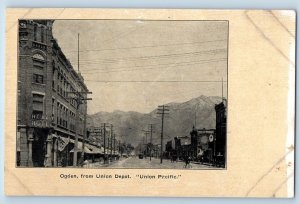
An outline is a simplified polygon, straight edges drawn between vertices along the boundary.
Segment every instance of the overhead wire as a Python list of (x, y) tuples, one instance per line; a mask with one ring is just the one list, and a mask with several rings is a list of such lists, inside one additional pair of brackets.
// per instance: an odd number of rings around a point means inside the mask
[[(170, 44), (152, 45), (139, 46), (127, 47), (113, 48), (99, 49), (81, 50), (78, 52), (95, 52), (108, 51), (117, 50), (130, 49), (134, 49), (147, 48), (160, 47), (184, 45), (191, 45), (207, 43), (214, 42), (227, 41), (227, 39), (217, 39), (215, 40), (205, 41), (195, 42), (177, 43)], [(66, 50), (63, 52), (72, 53), (76, 53), (79, 51), (71, 50)]]
[(122, 61), (137, 61), (144, 60), (155, 59), (160, 58), (158, 59), (164, 58), (175, 57), (187, 55), (209, 54), (214, 54), (226, 51), (226, 49), (225, 48), (221, 48), (219, 49), (214, 49), (198, 51), (189, 52), (164, 54), (156, 55), (131, 57), (113, 58), (98, 58), (94, 60), (95, 59), (81, 59), (81, 61), (86, 63), (93, 64), (110, 63), (114, 63)]
[[(82, 72), (83, 74), (87, 74), (104, 73), (120, 72), (135, 71), (141, 71), (154, 69), (169, 68), (167, 67), (161, 67), (167, 65), (172, 65), (172, 67), (185, 66), (201, 64), (211, 63), (216, 62), (226, 61), (228, 59), (226, 58), (220, 58), (218, 59), (213, 59), (198, 61), (192, 61), (188, 63), (184, 62), (172, 64), (168, 63), (168, 64), (155, 65), (147, 66), (149, 65), (143, 66), (135, 66), (138, 67), (149, 67), (151, 68), (147, 68), (125, 69), (116, 70), (101, 71), (103, 70), (92, 72)], [(193, 63), (194, 62), (196, 63)]]

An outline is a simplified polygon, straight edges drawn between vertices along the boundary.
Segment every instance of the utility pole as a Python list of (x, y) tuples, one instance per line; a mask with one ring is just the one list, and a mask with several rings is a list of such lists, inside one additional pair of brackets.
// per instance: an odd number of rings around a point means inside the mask
[(169, 111), (168, 107), (169, 109), (169, 106), (163, 105), (160, 106), (158, 106), (158, 112), (157, 114), (161, 115), (162, 120), (161, 127), (161, 144), (160, 159), (161, 160), (160, 163), (162, 163), (163, 159), (163, 135), (164, 131), (163, 133), (164, 123), (164, 118), (166, 114), (169, 114), (168, 110)]
[(77, 97), (76, 100), (77, 98), (76, 105), (76, 112), (75, 127), (75, 140), (74, 144), (73, 159), (73, 165), (74, 167), (77, 166), (77, 160), (78, 144), (78, 131), (79, 115), (79, 101)]
[[(71, 99), (76, 101), (76, 113), (75, 130), (75, 143), (73, 161), (73, 166), (77, 166), (77, 161), (78, 143), (78, 139), (79, 131), (78, 133), (79, 121), (79, 109), (80, 105), (86, 103), (84, 102), (88, 100), (92, 100), (91, 98), (87, 98), (81, 94), (90, 94), (93, 92), (82, 92), (76, 91), (78, 92), (67, 92), (73, 94), (73, 97), (70, 97)], [(83, 143), (86, 138), (86, 132), (85, 134), (86, 124), (86, 108), (84, 111), (84, 118), (85, 116), (84, 125), (83, 141)], [(82, 147), (84, 148), (84, 146)], [(84, 151), (84, 149), (82, 150)]]
[(153, 126), (153, 125), (154, 124), (150, 124), (150, 160), (151, 162), (152, 152), (152, 145), (153, 147), (152, 140)]
[(116, 155), (115, 150), (115, 144), (116, 140), (115, 137), (115, 133), (114, 135), (114, 141), (113, 139), (114, 143), (113, 147), (114, 146), (113, 148), (114, 150), (114, 155)]
[(222, 79), (222, 103), (223, 101), (223, 77)]
[[(86, 105), (83, 111), (84, 111), (84, 123), (83, 132), (84, 130), (83, 134), (83, 138), (82, 151), (82, 161), (84, 161), (85, 152), (84, 148), (85, 150), (85, 147), (86, 137), (87, 139), (86, 134), (86, 126), (87, 110), (87, 105)], [(86, 101), (83, 102), (86, 104)]]
[(96, 145), (97, 147), (101, 147), (101, 138), (102, 134), (103, 130), (102, 132), (102, 127), (92, 127), (94, 128), (90, 131), (95, 134), (96, 140)]
[[(92, 92), (86, 91), (76, 91), (72, 92), (66, 92), (73, 95), (67, 98), (68, 99), (75, 100), (76, 104), (76, 111), (75, 130), (75, 140), (74, 149), (73, 162), (73, 166), (77, 166), (77, 162), (78, 144), (78, 137), (79, 133), (78, 129), (79, 125), (79, 109), (80, 105), (85, 104), (87, 100), (92, 100), (92, 98), (87, 98), (86, 95), (88, 94), (92, 94)], [(83, 144), (86, 137), (85, 135), (86, 133), (85, 128), (86, 130), (86, 121), (85, 119), (84, 122), (84, 128), (83, 126), (84, 131), (83, 136)], [(84, 118), (86, 119), (86, 107), (84, 110)], [(81, 150), (84, 151), (84, 150), (85, 149)], [(84, 149), (84, 146), (83, 147)]]
[(108, 135), (107, 140), (107, 155), (109, 159), (110, 154), (110, 150), (109, 152), (110, 148), (110, 138)]
[(111, 128), (110, 134), (111, 132), (111, 136), (110, 141), (111, 139), (110, 146), (110, 151), (111, 149), (110, 153), (110, 157), (112, 160), (112, 155), (113, 147), (112, 149), (113, 145), (112, 146), (113, 142), (113, 126), (111, 123), (110, 130)]
[(143, 142), (145, 146), (145, 154), (147, 157), (148, 151), (148, 142), (147, 144), (148, 138), (148, 134), (150, 133), (149, 130), (141, 130), (143, 131), (145, 135), (145, 140), (147, 141)]
[(103, 123), (103, 130), (104, 144), (103, 142), (104, 150), (104, 163), (106, 163), (106, 129), (107, 125), (106, 127), (107, 123)]
[(78, 65), (77, 63), (78, 67), (78, 73), (80, 73), (79, 64), (79, 32), (78, 34)]
[(143, 153), (145, 156), (145, 148), (144, 150), (145, 144), (145, 137), (143, 137)]
[(197, 130), (197, 114), (198, 104), (196, 104), (195, 113), (195, 119), (194, 124), (195, 122), (194, 126)]
[[(76, 103), (76, 110), (75, 129), (75, 139), (73, 161), (73, 166), (77, 166), (77, 161), (78, 143), (78, 139), (79, 131), (78, 133), (79, 121), (79, 108), (81, 104), (85, 104), (87, 100), (92, 100), (92, 98), (87, 98), (87, 94), (92, 94), (92, 92), (86, 91), (75, 91), (73, 92), (67, 92), (68, 94), (68, 99), (74, 100)], [(86, 138), (86, 120), (87, 108), (86, 108), (82, 111), (84, 111), (84, 116), (83, 139), (83, 143), (82, 148), (83, 148), (82, 152), (83, 152), (82, 156), (84, 156), (84, 146)], [(79, 32), (78, 35), (78, 73), (80, 72), (79, 65)], [(69, 96), (69, 94), (72, 94), (72, 96)]]

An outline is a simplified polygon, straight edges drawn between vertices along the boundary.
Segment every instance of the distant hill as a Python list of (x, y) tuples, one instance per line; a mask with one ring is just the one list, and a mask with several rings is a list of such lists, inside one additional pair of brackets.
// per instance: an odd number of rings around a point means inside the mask
[[(168, 104), (169, 108), (169, 115), (165, 117), (164, 130), (164, 143), (169, 140), (173, 139), (174, 137), (188, 135), (192, 128), (195, 122), (195, 114), (197, 114), (196, 118), (197, 128), (207, 128), (205, 129), (215, 128), (215, 114), (214, 105), (221, 102), (221, 97), (210, 96), (210, 97), (201, 95), (201, 96), (182, 103), (177, 103), (173, 102)], [(87, 126), (101, 126), (101, 123), (109, 123), (114, 125), (114, 130), (117, 136), (115, 137), (121, 136), (122, 141), (125, 142), (130, 143), (135, 146), (142, 142), (145, 135), (142, 131), (148, 129), (148, 124), (154, 124), (153, 143), (158, 145), (160, 142), (161, 119), (157, 114), (157, 108), (148, 114), (131, 111), (127, 112), (120, 111), (108, 112), (100, 112), (87, 116)], [(150, 135), (148, 135), (148, 142), (150, 142)]]

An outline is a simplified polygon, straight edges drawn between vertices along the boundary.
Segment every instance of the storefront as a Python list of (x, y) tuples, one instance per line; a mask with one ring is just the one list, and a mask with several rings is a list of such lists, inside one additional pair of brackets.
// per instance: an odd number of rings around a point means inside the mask
[(28, 127), (30, 128), (23, 127), (19, 127), (17, 134), (17, 165), (21, 166), (38, 167), (52, 166), (52, 155), (51, 151), (53, 147), (53, 129), (45, 127)]

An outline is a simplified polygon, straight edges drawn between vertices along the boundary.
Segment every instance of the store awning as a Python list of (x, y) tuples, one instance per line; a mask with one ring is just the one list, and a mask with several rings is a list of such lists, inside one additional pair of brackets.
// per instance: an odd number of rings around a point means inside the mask
[(63, 151), (65, 148), (69, 143), (69, 138), (62, 137), (58, 137), (58, 149), (59, 151)]
[[(89, 144), (85, 144), (84, 151), (85, 153), (90, 154), (103, 154), (104, 152), (104, 151), (103, 147), (99, 148), (95, 146)], [(83, 143), (78, 141), (78, 146), (77, 144), (78, 150), (78, 152), (82, 151), (83, 145)], [(74, 152), (74, 149), (73, 149), (69, 152)], [(76, 141), (72, 140), (74, 141), (71, 140), (70, 142), (72, 142), (72, 143)]]
[(105, 152), (100, 148), (96, 147), (92, 145), (87, 144), (87, 146), (92, 152), (92, 154), (102, 154)]
[[(93, 153), (89, 148), (85, 147), (84, 150), (85, 153), (92, 154)], [(82, 150), (82, 148), (78, 149), (78, 152), (81, 152)], [(73, 149), (69, 152), (74, 152), (74, 149)]]

